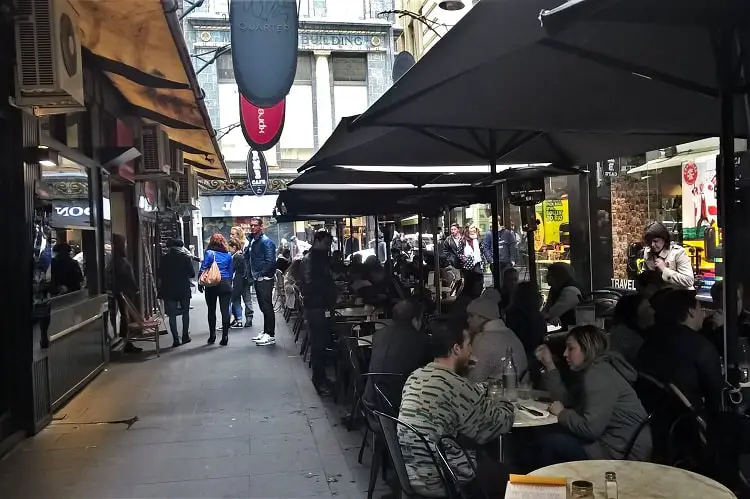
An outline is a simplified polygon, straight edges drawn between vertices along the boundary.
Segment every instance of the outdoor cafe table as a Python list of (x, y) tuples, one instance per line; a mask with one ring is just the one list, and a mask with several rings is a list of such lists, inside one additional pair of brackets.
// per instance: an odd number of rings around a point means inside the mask
[(645, 462), (614, 460), (590, 460), (561, 463), (536, 470), (530, 475), (568, 478), (568, 484), (575, 480), (585, 480), (593, 483), (595, 499), (605, 499), (604, 478), (606, 472), (615, 472), (618, 486), (618, 499), (666, 499), (670, 498), (689, 499), (736, 499), (735, 495), (725, 487), (714, 480), (686, 470)]
[[(515, 410), (515, 416), (513, 428), (527, 428), (551, 425), (558, 423), (558, 417), (548, 413), (549, 403), (526, 399), (524, 400), (520, 399), (514, 404)], [(545, 414), (545, 417), (535, 417), (520, 409), (519, 406), (532, 409), (537, 410)]]

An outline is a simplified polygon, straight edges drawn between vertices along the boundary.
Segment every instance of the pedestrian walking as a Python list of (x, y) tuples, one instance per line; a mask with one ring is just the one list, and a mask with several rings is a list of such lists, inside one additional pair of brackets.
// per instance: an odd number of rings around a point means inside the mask
[(305, 314), (310, 332), (312, 382), (315, 388), (321, 396), (331, 396), (333, 384), (328, 380), (325, 367), (325, 349), (331, 337), (331, 310), (335, 307), (337, 296), (337, 289), (331, 273), (331, 259), (329, 255), (331, 236), (326, 232), (317, 232), (314, 236), (314, 240), (311, 250), (302, 260), (301, 279), (302, 290), (305, 297)]
[[(514, 267), (518, 259), (518, 242), (515, 233), (503, 226), (502, 218), (498, 216), (498, 232), (496, 236), (498, 240), (499, 256), (499, 265), (500, 263), (499, 275), (502, 276), (505, 270), (510, 267)], [(494, 274), (494, 262), (493, 231), (489, 230), (486, 234), (484, 239), (483, 252), (485, 260), (490, 266)]]
[(249, 263), (259, 306), (264, 317), (263, 332), (254, 337), (253, 341), (260, 346), (275, 345), (275, 313), (273, 303), (274, 280), (276, 268), (276, 248), (274, 242), (264, 234), (263, 221), (257, 217), (252, 217), (250, 224), (251, 239), (250, 244), (245, 250), (245, 261)]
[[(245, 320), (244, 327), (249, 328), (253, 326), (254, 310), (252, 302), (253, 280), (249, 266), (249, 262), (244, 262), (247, 264), (243, 266), (243, 276), (244, 280), (242, 288), (241, 298), (244, 303)], [(248, 247), (250, 243), (242, 227), (236, 226), (230, 230), (231, 238), (237, 239), (241, 245), (241, 250), (244, 252)]]
[(229, 248), (232, 255), (234, 275), (233, 279), (230, 309), (233, 320), (230, 327), (235, 328), (243, 328), (242, 315), (242, 298), (245, 290), (246, 282), (246, 264), (244, 258), (242, 243), (236, 239), (232, 238), (229, 243)]
[[(210, 335), (207, 344), (214, 344), (216, 340), (216, 307), (218, 299), (222, 322), (222, 337), (220, 344), (225, 347), (228, 343), (228, 334), (230, 323), (230, 317), (229, 308), (232, 290), (233, 268), (232, 256), (229, 252), (226, 241), (223, 235), (216, 233), (210, 239), (200, 268), (199, 291), (204, 293), (208, 309), (208, 322)], [(205, 278), (212, 270), (214, 262), (218, 268), (219, 278), (216, 282), (207, 283)]]
[[(195, 272), (190, 254), (184, 251), (184, 244), (181, 239), (175, 238), (168, 241), (166, 254), (161, 257), (158, 273), (158, 285), (160, 297), (164, 300), (166, 314), (169, 319), (169, 325), (173, 340), (173, 348), (191, 342), (189, 331), (190, 317), (191, 279), (195, 277)], [(181, 342), (177, 329), (177, 316), (182, 316), (182, 331)]]

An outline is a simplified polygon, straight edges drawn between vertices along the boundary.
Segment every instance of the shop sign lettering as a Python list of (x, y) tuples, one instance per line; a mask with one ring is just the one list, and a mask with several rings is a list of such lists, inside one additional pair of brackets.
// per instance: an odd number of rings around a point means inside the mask
[(63, 207), (55, 207), (56, 214), (60, 216), (67, 217), (71, 217), (90, 216), (90, 207), (68, 206)]
[(635, 281), (630, 279), (621, 279), (611, 278), (611, 287), (616, 289), (631, 290), (635, 290)]
[(379, 46), (380, 40), (377, 36), (359, 35), (319, 34), (301, 34), (299, 37), (299, 48), (308, 50), (325, 49), (330, 49), (367, 50), (371, 48)]
[(546, 221), (551, 222), (562, 222), (564, 219), (564, 214), (563, 203), (560, 201), (556, 201), (547, 201), (545, 207), (545, 217)]

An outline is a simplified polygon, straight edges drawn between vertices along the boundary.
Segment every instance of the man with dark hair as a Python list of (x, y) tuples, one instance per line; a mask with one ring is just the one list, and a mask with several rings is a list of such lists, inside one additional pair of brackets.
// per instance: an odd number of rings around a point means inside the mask
[(373, 383), (378, 383), (383, 389), (390, 402), (396, 407), (400, 405), (401, 399), (401, 393), (406, 379), (414, 370), (426, 364), (427, 360), (429, 340), (427, 334), (421, 331), (422, 307), (417, 301), (405, 300), (397, 303), (393, 308), (393, 324), (374, 333), (372, 344), (372, 352), (369, 368), (369, 372), (380, 373), (391, 373), (403, 375), (402, 377), (390, 376), (378, 378), (369, 378), (367, 382), (364, 395), (365, 401), (377, 408), (377, 399), (375, 395)]
[[(466, 330), (449, 323), (434, 321), (429, 325), (432, 332), (432, 346), (435, 353), (434, 361), (412, 373), (405, 385), (398, 418), (415, 427), (426, 439), (432, 453), (436, 453), (436, 444), (441, 437), (446, 436), (471, 440), (480, 446), (494, 440), (511, 429), (514, 421), (514, 408), (510, 402), (490, 400), (484, 386), (472, 383), (465, 377), (469, 369), (472, 350), (470, 333)], [(412, 432), (399, 424), (398, 436), (405, 463), (412, 486), (419, 495), (444, 497), (445, 493), (440, 476), (429, 454), (425, 452), (422, 441)], [(476, 477), (466, 455), (454, 445), (446, 443), (447, 459), (461, 482), (471, 487), (471, 483), (477, 483), (492, 497), (503, 497), (508, 477), (501, 465), (486, 458), (479, 460)]]
[(658, 291), (665, 288), (667, 285), (662, 278), (662, 274), (658, 271), (646, 269), (635, 277), (635, 288), (637, 292), (645, 298), (649, 299)]
[(331, 261), (329, 255), (332, 238), (328, 232), (316, 232), (313, 237), (313, 245), (308, 254), (303, 258), (301, 270), (302, 280), (301, 285), (305, 303), (305, 315), (309, 329), (311, 354), (312, 382), (319, 394), (323, 396), (329, 396), (332, 392), (332, 384), (327, 377), (325, 362), (325, 350), (331, 338), (331, 310), (335, 308), (337, 297), (337, 290), (331, 271)]
[[(509, 267), (514, 267), (518, 258), (518, 242), (515, 233), (504, 227), (502, 218), (498, 216), (498, 231), (497, 233), (499, 252), (500, 275), (503, 276), (503, 272)], [(485, 235), (483, 248), (485, 261), (489, 263), (491, 267), (494, 267), (493, 231), (489, 229)]]
[(441, 249), (441, 259), (445, 261), (446, 265), (459, 269), (462, 268), (460, 261), (460, 256), (463, 255), (463, 240), (461, 227), (456, 223), (452, 223), (450, 226), (450, 233), (443, 241)]
[(638, 370), (652, 376), (664, 383), (671, 383), (681, 390), (696, 408), (705, 408), (710, 411), (720, 411), (722, 391), (724, 384), (719, 355), (710, 341), (699, 332), (703, 324), (703, 312), (697, 299), (695, 291), (680, 289), (660, 293), (659, 299), (652, 301), (655, 311), (655, 321), (657, 325), (647, 337), (638, 355)]
[(273, 304), (273, 292), (276, 267), (276, 248), (274, 242), (263, 233), (263, 220), (254, 216), (250, 221), (250, 228), (251, 236), (250, 243), (244, 250), (245, 260), (248, 264), (253, 281), (259, 306), (264, 317), (264, 323), (263, 332), (252, 339), (259, 346), (275, 345), (275, 312)]
[[(161, 258), (158, 273), (158, 285), (160, 297), (165, 301), (165, 312), (169, 319), (169, 325), (173, 340), (173, 348), (191, 342), (189, 331), (190, 318), (189, 313), (191, 294), (191, 279), (196, 276), (191, 257), (183, 251), (184, 245), (182, 240), (175, 238), (167, 242), (168, 250)], [(177, 315), (182, 315), (182, 342), (177, 331)]]

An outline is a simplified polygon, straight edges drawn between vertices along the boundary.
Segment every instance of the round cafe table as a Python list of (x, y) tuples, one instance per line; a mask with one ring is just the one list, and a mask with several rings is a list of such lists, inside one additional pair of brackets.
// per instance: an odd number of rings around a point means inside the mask
[(668, 466), (645, 462), (610, 460), (591, 460), (557, 464), (536, 470), (530, 475), (557, 477), (567, 477), (569, 485), (573, 480), (585, 480), (594, 483), (595, 499), (606, 499), (604, 484), (605, 473), (611, 471), (616, 473), (618, 488), (618, 499), (736, 499), (735, 495), (725, 487), (714, 480), (692, 472)]

